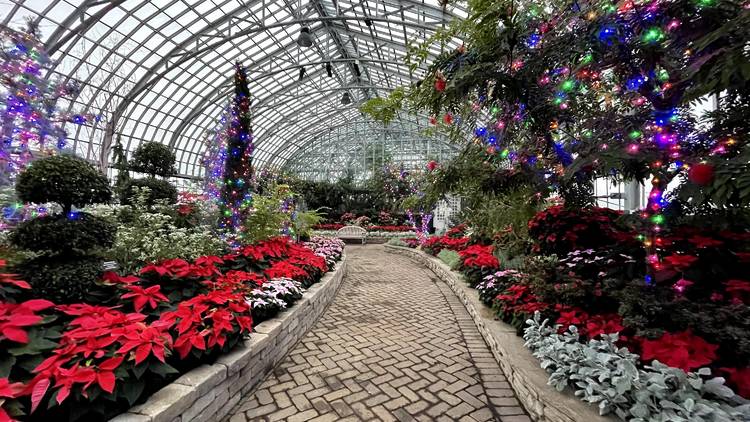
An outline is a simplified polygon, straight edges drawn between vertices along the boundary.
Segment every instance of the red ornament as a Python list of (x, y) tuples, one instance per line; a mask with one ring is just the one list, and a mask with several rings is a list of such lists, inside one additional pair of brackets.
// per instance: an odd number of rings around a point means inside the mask
[(434, 84), (435, 88), (438, 92), (443, 92), (446, 88), (446, 80), (440, 77), (437, 77)]
[(714, 177), (714, 167), (709, 164), (699, 163), (701, 164), (696, 164), (691, 167), (688, 173), (688, 177), (690, 181), (701, 186), (706, 186), (712, 182)]
[(452, 114), (448, 113), (446, 114), (445, 114), (443, 118), (443, 122), (448, 125), (452, 124), (453, 122), (453, 118)]
[(431, 125), (435, 125), (437, 124), (437, 120), (434, 116), (430, 116), (429, 119), (429, 124)]
[(432, 160), (430, 161), (429, 161), (427, 165), (427, 169), (430, 171), (434, 171), (438, 166), (438, 164), (436, 161)]

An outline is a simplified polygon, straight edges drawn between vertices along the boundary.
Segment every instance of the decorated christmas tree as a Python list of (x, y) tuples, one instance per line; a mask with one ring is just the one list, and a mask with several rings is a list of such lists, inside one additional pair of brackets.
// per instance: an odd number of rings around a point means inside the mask
[(251, 131), (250, 100), (246, 71), (240, 63), (236, 63), (234, 83), (235, 87), (235, 93), (231, 111), (230, 122), (227, 129), (225, 158), (220, 201), (221, 216), (219, 227), (231, 232), (236, 232), (251, 205), (252, 197), (251, 191), (252, 167), (252, 155), (254, 148)]
[(36, 27), (30, 23), (24, 33), (4, 26), (0, 26), (0, 134), (0, 184), (10, 184), (35, 156), (45, 156), (65, 147), (66, 135), (63, 126), (66, 121), (78, 124), (84, 124), (90, 117), (74, 114), (68, 115), (57, 110), (58, 101), (63, 97), (75, 94), (79, 90), (75, 83), (59, 84), (49, 79), (49, 74), (53, 64), (45, 51)]
[[(642, 212), (641, 240), (649, 253), (649, 261), (658, 271), (660, 235), (682, 218), (732, 214), (734, 222), (746, 222), (750, 207), (749, 128), (747, 117), (750, 69), (746, 48), (750, 33), (750, 13), (745, 2), (732, 0), (600, 1), (574, 2), (563, 8), (557, 2), (527, 4), (510, 1), (499, 1), (477, 4), (467, 21), (437, 35), (433, 42), (441, 42), (460, 35), (468, 44), (435, 60), (425, 80), (413, 88), (409, 96), (416, 107), (434, 113), (430, 123), (443, 126), (459, 138), (471, 131), (475, 144), (485, 147), (484, 161), (501, 171), (509, 166), (523, 171), (560, 193), (568, 206), (579, 207), (593, 202), (592, 180), (604, 177), (619, 181), (632, 180), (647, 183), (648, 201)], [(713, 101), (716, 110), (708, 113), (695, 112)], [(412, 58), (422, 58), (429, 43), (412, 53)]]

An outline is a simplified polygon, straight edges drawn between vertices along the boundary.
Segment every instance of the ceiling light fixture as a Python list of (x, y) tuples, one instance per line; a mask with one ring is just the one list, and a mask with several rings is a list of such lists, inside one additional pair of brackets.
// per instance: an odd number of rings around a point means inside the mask
[(332, 64), (329, 62), (327, 62), (325, 66), (328, 77), (333, 77), (332, 70)]
[(344, 92), (344, 93), (341, 99), (341, 104), (343, 105), (347, 105), (351, 103), (351, 98), (348, 92)]
[(313, 43), (312, 35), (309, 28), (305, 26), (301, 28), (297, 41), (297, 44), (302, 47), (311, 47)]

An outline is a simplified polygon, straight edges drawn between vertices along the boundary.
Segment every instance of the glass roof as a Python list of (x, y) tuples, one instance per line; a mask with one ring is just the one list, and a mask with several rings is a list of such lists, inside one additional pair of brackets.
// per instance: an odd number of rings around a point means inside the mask
[[(47, 49), (56, 63), (55, 76), (79, 80), (82, 87), (80, 94), (66, 106), (81, 112), (102, 116), (99, 122), (66, 128), (77, 153), (108, 169), (112, 143), (119, 136), (128, 151), (145, 141), (157, 141), (170, 145), (176, 153), (182, 177), (202, 177), (201, 161), (207, 140), (229, 101), (235, 60), (247, 66), (253, 103), (253, 130), (256, 141), (256, 164), (261, 167), (296, 167), (333, 132), (338, 143), (347, 142), (341, 133), (348, 133), (355, 143), (364, 136), (397, 141), (401, 124), (413, 125), (414, 118), (389, 125), (359, 125), (363, 119), (358, 108), (363, 100), (388, 94), (391, 90), (421, 78), (424, 68), (411, 72), (403, 62), (408, 43), (425, 38), (455, 18), (465, 18), (465, 10), (456, 6), (442, 7), (437, 0), (315, 0), (311, 1), (273, 0), (0, 0), (1, 24), (19, 29), (29, 17), (38, 23)], [(310, 48), (298, 46), (296, 40), (303, 25), (310, 28), (314, 42)], [(450, 151), (445, 140), (432, 139), (433, 150)], [(352, 100), (348, 105), (340, 101), (346, 91)], [(357, 124), (360, 130), (348, 131), (339, 128)], [(332, 76), (327, 75), (326, 63), (332, 63)], [(456, 48), (458, 40), (445, 48)]]

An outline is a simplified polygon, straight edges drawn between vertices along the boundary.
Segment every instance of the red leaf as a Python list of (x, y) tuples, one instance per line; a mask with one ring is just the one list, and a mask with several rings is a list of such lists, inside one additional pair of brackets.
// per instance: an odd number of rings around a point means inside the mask
[(31, 397), (31, 402), (32, 404), (31, 409), (31, 413), (33, 413), (40, 403), (47, 391), (50, 385), (50, 380), (47, 378), (43, 378), (37, 382), (34, 386), (32, 390)]
[(69, 396), (70, 390), (70, 386), (66, 385), (63, 385), (58, 392), (57, 396), (57, 400), (58, 404), (60, 404)]
[(113, 392), (115, 385), (115, 377), (114, 373), (109, 371), (104, 371), (106, 372), (101, 372), (97, 374), (97, 381), (100, 387), (105, 391), (111, 394)]
[(34, 311), (38, 311), (46, 309), (55, 306), (53, 302), (47, 300), (41, 299), (34, 299), (22, 303), (21, 306), (27, 309)]
[(135, 361), (136, 365), (140, 363), (148, 357), (150, 353), (152, 348), (150, 343), (145, 343), (147, 344), (142, 344), (137, 347), (135, 355)]
[(112, 371), (118, 367), (119, 367), (122, 362), (125, 358), (121, 356), (117, 356), (106, 360), (100, 364), (98, 366), (100, 370), (108, 371)]
[(10, 340), (16, 342), (25, 344), (29, 342), (28, 335), (24, 330), (14, 327), (7, 327), (3, 329), (1, 334)]

